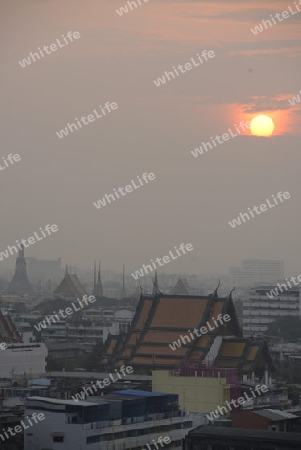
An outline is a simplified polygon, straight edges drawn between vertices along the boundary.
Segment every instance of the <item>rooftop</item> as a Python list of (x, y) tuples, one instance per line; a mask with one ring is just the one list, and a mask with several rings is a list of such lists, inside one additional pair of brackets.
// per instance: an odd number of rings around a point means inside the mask
[(263, 410), (256, 411), (255, 413), (259, 415), (267, 418), (273, 421), (273, 422), (278, 421), (282, 421), (290, 419), (295, 419), (299, 417), (295, 415), (284, 411), (278, 410), (267, 409), (263, 409)]
[(139, 390), (129, 389), (127, 390), (123, 390), (115, 391), (111, 394), (116, 394), (130, 396), (149, 397), (159, 397), (172, 395), (170, 393), (156, 392), (151, 392)]
[(95, 404), (91, 402), (81, 401), (67, 400), (51, 398), (40, 397), (38, 396), (34, 396), (27, 399), (28, 402), (36, 401), (40, 401), (45, 403), (59, 405), (65, 405), (80, 406), (84, 406), (91, 407), (91, 405), (96, 405), (96, 402)]
[(205, 425), (196, 428), (188, 433), (188, 439), (190, 435), (191, 436), (198, 436), (202, 437), (207, 436), (207, 437), (214, 436), (229, 438), (233, 437), (236, 438), (241, 438), (245, 440), (249, 439), (253, 442), (260, 442), (264, 441), (266, 443), (271, 442), (286, 443), (288, 442), (301, 444), (301, 433), (278, 432), (262, 430), (258, 429), (254, 430), (250, 429), (219, 427), (215, 426)]

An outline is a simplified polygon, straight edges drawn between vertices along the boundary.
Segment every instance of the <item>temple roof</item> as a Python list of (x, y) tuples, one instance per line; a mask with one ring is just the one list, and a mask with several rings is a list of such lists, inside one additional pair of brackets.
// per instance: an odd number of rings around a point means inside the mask
[[(153, 297), (141, 296), (136, 312), (128, 332), (123, 338), (123, 342), (119, 346), (118, 351), (114, 350), (116, 362), (125, 361), (129, 364), (148, 365), (153, 365), (155, 360), (156, 365), (165, 367), (179, 365), (184, 357), (200, 359), (208, 352), (215, 338), (219, 334), (231, 336), (241, 336), (241, 331), (235, 314), (235, 310), (231, 298), (219, 298), (211, 296), (166, 295), (160, 293)], [(230, 321), (200, 337), (196, 337), (188, 343), (182, 345), (174, 350), (169, 344), (179, 340), (181, 335), (189, 335), (188, 330), (199, 329), (207, 323), (214, 328), (213, 318), (220, 314), (227, 314), (231, 317)]]
[(230, 338), (223, 341), (214, 364), (218, 367), (223, 368), (236, 368), (243, 373), (248, 373), (259, 367), (264, 368), (267, 363), (270, 368), (273, 368), (273, 364), (265, 341), (254, 341), (249, 338)]
[(11, 319), (9, 315), (3, 315), (1, 311), (0, 312), (0, 337), (1, 341), (3, 341), (7, 343), (18, 343), (22, 342), (21, 336), (20, 335)]
[[(215, 351), (214, 367), (230, 367), (237, 368), (240, 372), (247, 373), (259, 366), (263, 368), (268, 364), (272, 368), (272, 363), (265, 343), (243, 338), (241, 330), (236, 314), (231, 294), (226, 298), (218, 298), (216, 290), (213, 295), (205, 296), (173, 295), (158, 294), (154, 296), (141, 296), (136, 312), (128, 332), (111, 341), (103, 351), (105, 364), (118, 366), (123, 364), (153, 368), (174, 368), (180, 365), (185, 358), (200, 363)], [(223, 318), (226, 314), (231, 318), (227, 321), (217, 322), (218, 317)], [(199, 331), (199, 337), (192, 333), (195, 328)], [(200, 332), (200, 327), (206, 327), (206, 332)]]
[(59, 285), (54, 292), (54, 294), (59, 295), (65, 298), (75, 299), (80, 298), (80, 299), (85, 295), (87, 295), (87, 293), (77, 277), (78, 276), (74, 274), (70, 275), (66, 269), (66, 271), (65, 276)]

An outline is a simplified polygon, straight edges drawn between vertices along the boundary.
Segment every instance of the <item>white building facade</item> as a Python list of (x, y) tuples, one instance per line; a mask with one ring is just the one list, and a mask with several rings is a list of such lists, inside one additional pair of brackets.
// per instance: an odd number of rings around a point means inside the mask
[(169, 437), (171, 442), (163, 447), (166, 449), (181, 450), (183, 437), (193, 428), (206, 422), (205, 418), (200, 415), (190, 415), (182, 411), (167, 413), (113, 420), (101, 420), (102, 411), (99, 409), (106, 407), (106, 403), (101, 404), (82, 401), (62, 400), (38, 397), (30, 397), (26, 403), (25, 416), (30, 416), (34, 411), (41, 412), (45, 415), (45, 419), (34, 427), (24, 432), (24, 450), (136, 450), (140, 450), (148, 444), (153, 446), (152, 439), (156, 442), (159, 437)]
[(243, 302), (243, 332), (244, 336), (259, 336), (266, 334), (269, 324), (279, 317), (288, 316), (301, 316), (301, 302), (299, 286), (293, 288), (286, 291), (285, 289), (281, 292), (271, 298), (266, 294), (269, 293), (271, 297), (271, 292), (276, 286), (265, 286), (252, 289), (249, 300)]
[(44, 343), (34, 344), (22, 344), (18, 343), (16, 344), (8, 344), (8, 347), (4, 350), (0, 350), (1, 363), (0, 364), (0, 378), (9, 378), (9, 379), (20, 376), (28, 375), (33, 376), (33, 375), (38, 376), (46, 372), (46, 359), (48, 352)]

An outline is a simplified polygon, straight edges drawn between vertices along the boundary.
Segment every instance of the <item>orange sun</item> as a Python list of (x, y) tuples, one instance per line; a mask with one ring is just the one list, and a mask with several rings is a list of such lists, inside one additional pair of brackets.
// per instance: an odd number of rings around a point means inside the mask
[(264, 115), (259, 115), (255, 117), (254, 117), (251, 122), (251, 131), (253, 135), (258, 136), (263, 136), (267, 137), (272, 135), (275, 127), (274, 124), (273, 120), (268, 116)]

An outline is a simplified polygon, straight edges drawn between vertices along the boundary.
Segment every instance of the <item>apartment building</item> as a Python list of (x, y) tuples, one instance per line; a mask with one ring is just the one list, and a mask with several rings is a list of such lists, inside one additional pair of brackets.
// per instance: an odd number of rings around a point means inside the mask
[(28, 276), (30, 281), (34, 283), (38, 282), (40, 280), (45, 283), (51, 279), (53, 283), (57, 282), (61, 279), (62, 275), (61, 262), (61, 258), (57, 258), (56, 260), (41, 260), (34, 257), (25, 257)]
[(263, 286), (252, 289), (249, 299), (243, 303), (243, 333), (245, 337), (252, 336), (261, 336), (267, 332), (268, 324), (276, 319), (276, 318), (284, 316), (301, 316), (301, 302), (299, 285), (287, 290), (283, 289), (283, 293), (278, 290), (278, 294), (271, 298), (266, 294), (276, 287), (274, 286)]
[(119, 310), (89, 308), (83, 312), (81, 320), (73, 320), (66, 322), (66, 335), (68, 339), (84, 340), (86, 342), (95, 342), (100, 340), (105, 342), (110, 334), (113, 335), (117, 335), (128, 330), (135, 312), (128, 309), (117, 309)]

